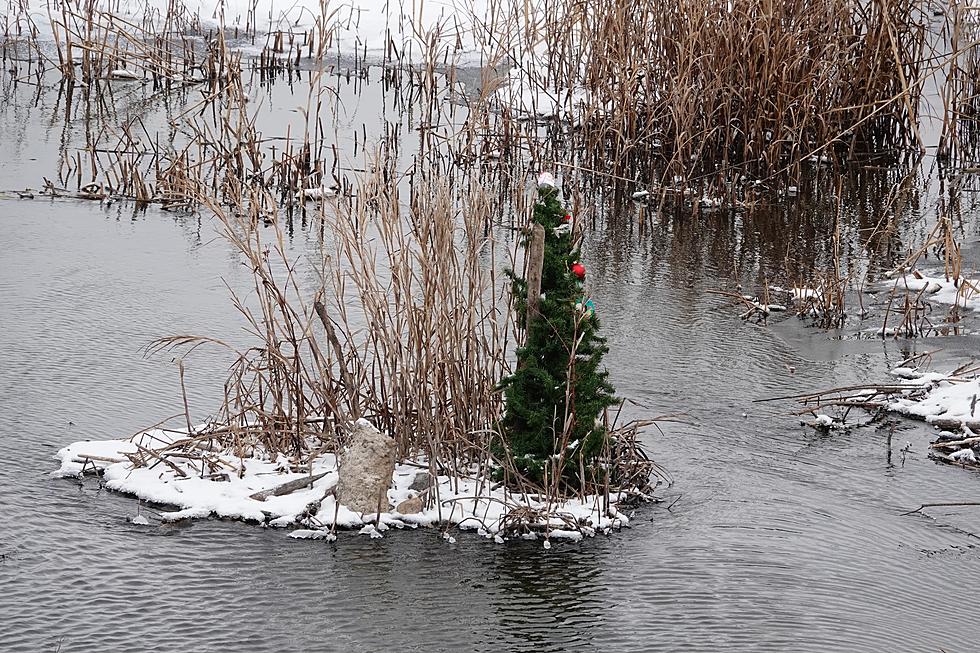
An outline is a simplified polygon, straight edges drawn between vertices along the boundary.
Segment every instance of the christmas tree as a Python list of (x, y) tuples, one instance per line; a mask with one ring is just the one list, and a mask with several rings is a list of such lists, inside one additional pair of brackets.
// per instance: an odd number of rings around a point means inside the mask
[[(585, 270), (580, 262), (573, 222), (560, 205), (557, 189), (550, 175), (542, 175), (539, 185), (539, 199), (534, 209), (532, 231), (527, 240), (530, 252), (528, 278), (520, 278), (510, 272), (520, 323), (525, 326), (525, 343), (518, 349), (516, 372), (504, 379), (505, 409), (501, 429), (517, 468), (525, 477), (536, 482), (560, 480), (575, 487), (595, 479), (594, 462), (606, 446), (607, 432), (599, 419), (605, 409), (617, 403), (605, 369), (600, 369), (602, 356), (608, 351), (605, 341), (598, 333), (599, 325), (592, 302), (582, 294)], [(543, 228), (543, 254), (537, 264), (532, 245), (535, 224)], [(540, 265), (540, 296), (537, 302), (528, 293), (534, 265)]]

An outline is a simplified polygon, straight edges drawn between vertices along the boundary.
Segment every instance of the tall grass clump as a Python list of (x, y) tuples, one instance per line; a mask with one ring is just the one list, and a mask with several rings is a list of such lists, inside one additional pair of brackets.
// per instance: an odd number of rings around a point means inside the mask
[(558, 99), (563, 114), (575, 116), (583, 166), (634, 179), (636, 167), (644, 167), (673, 183), (688, 182), (695, 176), (719, 173), (730, 182), (745, 173), (757, 178), (780, 174), (799, 175), (801, 163), (814, 156), (845, 159), (868, 151), (893, 157), (922, 148), (916, 125), (922, 81), (929, 65), (924, 52), (925, 17), (913, 0), (602, 0), (586, 3), (566, 1), (549, 4), (547, 14), (513, 10), (527, 22), (520, 36), (508, 44), (512, 57), (521, 60), (512, 88), (530, 88)]
[[(366, 418), (393, 438), (397, 457), (425, 464), (433, 475), (481, 479), (481, 492), (491, 493), (492, 478), (518, 491), (550, 498), (593, 495), (612, 502), (619, 491), (644, 495), (651, 487), (655, 467), (638, 446), (639, 422), (618, 426), (615, 419), (601, 419), (602, 436), (589, 453), (588, 475), (578, 468), (575, 484), (553, 477), (530, 474), (505, 444), (508, 434), (499, 430), (507, 411), (501, 381), (513, 372), (518, 314), (502, 269), (518, 264), (518, 251), (499, 242), (498, 231), (487, 227), (504, 208), (499, 197), (478, 183), (456, 189), (434, 175), (412, 185), (399, 184), (392, 159), (383, 153), (372, 164), (352, 197), (339, 199), (319, 215), (325, 226), (320, 252), (311, 256), (290, 255), (279, 220), (263, 221), (255, 204), (245, 202), (232, 211), (205, 195), (198, 202), (217, 216), (223, 235), (253, 274), (254, 285), (247, 294), (231, 294), (256, 344), (244, 350), (232, 349), (235, 359), (225, 385), (224, 402), (208, 425), (190, 432), (188, 442), (204, 441), (242, 457), (286, 455), (297, 470), (322, 453), (341, 450), (356, 419)], [(229, 345), (211, 336), (179, 335), (158, 340), (150, 351)], [(568, 431), (562, 449), (575, 446)], [(593, 410), (589, 428), (600, 429)]]
[(980, 142), (980, 46), (980, 18), (974, 4), (965, 0), (952, 0), (948, 4), (949, 21), (947, 54), (944, 59), (942, 92), (943, 112), (943, 127), (937, 154), (940, 161), (952, 168), (961, 167), (972, 173), (980, 163), (975, 156)]
[(377, 172), (362, 182), (356, 201), (323, 216), (333, 236), (334, 249), (326, 254), (325, 294), (341, 349), (346, 352), (338, 378), (349, 378), (357, 393), (347, 397), (350, 411), (371, 420), (395, 436), (400, 456), (422, 453), (440, 460), (447, 451), (467, 460), (483, 451), (503, 407), (497, 384), (509, 366), (507, 359), (508, 341), (512, 330), (509, 298), (498, 282), (497, 271), (508, 254), (486, 227), (498, 210), (497, 199), (479, 184), (455, 190), (433, 176), (405, 189), (394, 182), (393, 161), (376, 163)]
[[(465, 205), (456, 203), (448, 186), (436, 181), (415, 191), (407, 209), (397, 190), (380, 171), (361, 184), (357, 200), (324, 214), (333, 236), (317, 261), (289, 255), (286, 237), (277, 220), (265, 224), (255, 204), (244, 203), (232, 211), (205, 196), (197, 199), (218, 218), (222, 233), (253, 274), (254, 286), (247, 295), (231, 294), (257, 345), (238, 352), (225, 386), (225, 399), (209, 431), (238, 446), (283, 453), (301, 460), (319, 447), (341, 445), (345, 431), (357, 418), (366, 418), (394, 437), (401, 457), (422, 455), (433, 461), (472, 460), (485, 446), (490, 429), (499, 418), (502, 402), (495, 385), (507, 367), (508, 303), (502, 292), (494, 292), (494, 242), (483, 228), (490, 205), (478, 188), (465, 194)], [(150, 350), (225, 344), (211, 337), (181, 335), (161, 339)]]

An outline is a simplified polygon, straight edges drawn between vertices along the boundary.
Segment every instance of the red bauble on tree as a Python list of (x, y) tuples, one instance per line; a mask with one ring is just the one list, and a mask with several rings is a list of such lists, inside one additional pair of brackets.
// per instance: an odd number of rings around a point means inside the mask
[(585, 279), (586, 271), (585, 266), (580, 263), (574, 263), (570, 268), (573, 274), (581, 281)]

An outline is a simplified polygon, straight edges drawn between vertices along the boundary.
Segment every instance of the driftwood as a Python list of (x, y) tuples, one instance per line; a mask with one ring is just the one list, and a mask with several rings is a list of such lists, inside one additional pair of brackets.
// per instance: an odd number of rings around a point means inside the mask
[(73, 462), (78, 462), (83, 463), (87, 461), (95, 461), (111, 463), (119, 463), (126, 462), (125, 459), (106, 456), (91, 455), (85, 454), (76, 454), (73, 459)]
[(264, 501), (272, 496), (282, 496), (304, 488), (327, 475), (330, 472), (326, 472), (302, 478), (284, 483), (273, 488), (257, 492), (251, 495), (250, 498), (259, 501)]
[(980, 429), (980, 421), (963, 420), (954, 418), (945, 418), (937, 417), (929, 421), (929, 424), (940, 428), (948, 430), (964, 428), (968, 428), (972, 430), (976, 430)]
[(978, 443), (980, 443), (980, 437), (970, 437), (965, 439), (950, 441), (937, 441), (930, 444), (930, 448), (951, 448), (953, 447), (960, 448)]
[[(862, 384), (841, 387), (819, 392), (780, 396), (753, 400), (753, 403), (761, 403), (791, 400), (795, 400), (805, 404), (811, 401), (819, 401), (849, 399), (865, 397), (869, 398), (878, 395), (886, 395), (923, 389), (921, 386), (894, 384)], [(831, 395), (842, 395), (846, 393), (852, 396), (832, 398)], [(856, 396), (852, 393), (861, 393)]]
[(187, 473), (174, 463), (174, 462), (164, 458), (161, 454), (154, 450), (135, 443), (134, 444), (139, 451), (158, 461), (149, 466), (151, 468), (160, 462), (163, 462), (176, 472), (180, 477), (187, 478)]

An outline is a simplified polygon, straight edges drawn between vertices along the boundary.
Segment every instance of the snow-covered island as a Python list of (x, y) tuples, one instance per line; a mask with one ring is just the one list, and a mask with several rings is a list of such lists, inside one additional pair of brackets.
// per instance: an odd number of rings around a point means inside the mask
[[(108, 489), (131, 495), (156, 506), (172, 507), (153, 512), (162, 522), (217, 517), (292, 529), (291, 538), (335, 539), (337, 529), (354, 529), (376, 538), (391, 528), (441, 527), (449, 536), (451, 528), (473, 531), (499, 543), (510, 537), (575, 540), (627, 526), (630, 518), (617, 508), (626, 495), (592, 496), (552, 501), (533, 495), (516, 493), (480, 474), (479, 466), (468, 467), (469, 475), (430, 473), (431, 466), (423, 458), (395, 463), (380, 511), (356, 511), (338, 501), (337, 490), (341, 472), (337, 454), (325, 452), (311, 459), (303, 470), (283, 454), (269, 455), (254, 447), (247, 457), (214, 447), (218, 439), (208, 435), (208, 426), (201, 426), (193, 436), (183, 430), (152, 428), (129, 439), (75, 442), (57, 452), (62, 465), (55, 475), (74, 478), (89, 474), (101, 475)], [(362, 420), (357, 427), (373, 431), (373, 426)], [(137, 515), (137, 523), (148, 523), (144, 515)]]
[[(387, 253), (404, 281), (412, 309), (407, 312), (384, 279), (364, 270), (363, 261), (377, 259), (351, 224), (372, 219), (391, 234), (400, 229), (397, 210), (337, 218), (336, 232), (346, 239), (351, 272), (339, 277), (358, 288), (364, 310), (374, 330), (335, 320), (320, 298), (330, 291), (322, 288), (312, 302), (274, 270), (258, 223), (215, 209), (226, 236), (252, 264), (259, 314), (244, 310), (261, 345), (236, 354), (217, 416), (195, 429), (184, 398), (184, 429), (150, 428), (129, 439), (76, 442), (60, 450), (60, 476), (101, 475), (107, 488), (174, 509), (158, 512), (162, 521), (215, 517), (293, 528), (292, 537), (334, 538), (338, 529), (355, 529), (376, 538), (392, 527), (436, 526), (469, 530), (499, 542), (512, 537), (574, 540), (626, 526), (626, 501), (650, 499), (659, 468), (643, 451), (636, 435), (645, 422), (616, 425), (619, 404), (601, 359), (607, 350), (593, 302), (586, 296), (586, 270), (579, 260), (581, 229), (562, 205), (554, 175), (539, 176), (531, 230), (541, 238), (528, 244), (528, 280), (511, 275), (516, 312), (491, 304), (493, 293), (460, 291), (464, 287), (491, 288), (485, 265), (460, 262), (453, 220), (440, 220), (442, 251), (426, 251), (403, 230), (397, 251), (413, 250), (412, 257)], [(216, 343), (209, 337), (176, 336), (159, 340), (149, 352)], [(334, 289), (335, 316), (355, 309), (342, 285)], [(506, 357), (511, 330), (524, 336), (512, 366)], [(457, 315), (499, 315), (513, 322), (460, 321)], [(293, 266), (280, 248), (283, 269)], [(419, 322), (405, 327), (404, 312)], [(460, 357), (461, 346), (476, 353)]]

